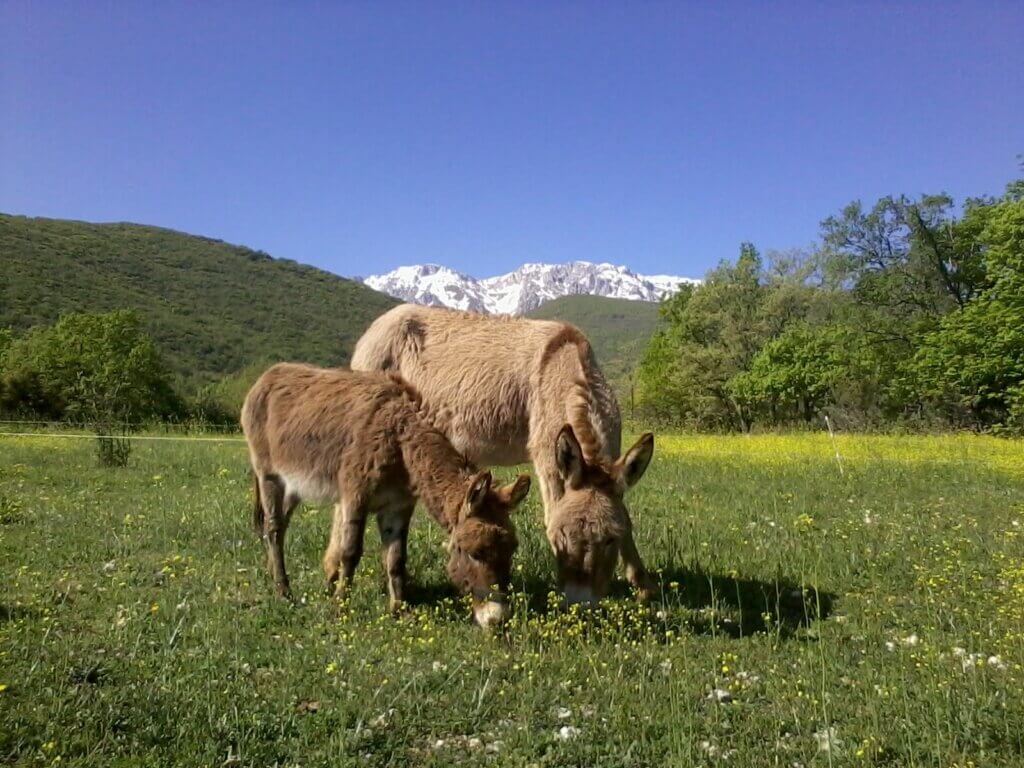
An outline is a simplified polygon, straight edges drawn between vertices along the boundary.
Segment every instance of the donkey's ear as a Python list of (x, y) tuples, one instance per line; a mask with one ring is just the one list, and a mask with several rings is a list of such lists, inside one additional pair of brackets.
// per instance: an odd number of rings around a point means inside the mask
[(517, 477), (516, 482), (504, 487), (500, 491), (501, 495), (511, 508), (517, 507), (526, 497), (530, 489), (531, 483), (531, 477), (527, 474), (522, 474)]
[(654, 447), (654, 438), (653, 433), (645, 433), (616, 463), (617, 474), (626, 488), (632, 487), (642, 478), (652, 458)]
[(485, 501), (491, 486), (492, 478), (491, 473), (485, 470), (478, 473), (473, 479), (467, 492), (463, 513), (460, 519), (465, 519), (471, 516), (480, 509)]
[(625, 487), (630, 488), (637, 484), (650, 463), (650, 459), (654, 454), (654, 434), (646, 431), (627, 453), (615, 463), (615, 473), (622, 482)]
[(581, 447), (570, 424), (564, 424), (556, 440), (556, 461), (561, 478), (569, 487), (576, 488), (581, 484), (585, 463)]

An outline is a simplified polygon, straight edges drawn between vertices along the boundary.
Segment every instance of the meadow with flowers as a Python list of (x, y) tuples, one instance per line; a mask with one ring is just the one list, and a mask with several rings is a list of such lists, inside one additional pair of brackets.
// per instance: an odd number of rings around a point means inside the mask
[(353, 591), (341, 604), (324, 596), (320, 563), (331, 514), (327, 508), (301, 507), (288, 534), (295, 605), (273, 598), (261, 546), (248, 528), (251, 482), (243, 444), (139, 442), (126, 469), (100, 469), (90, 440), (0, 437), (0, 761), (19, 765), (410, 766), (1020, 766), (1024, 761), (1024, 452), (1020, 441), (973, 436), (766, 435), (721, 437), (661, 434), (649, 472), (629, 497), (639, 549), (663, 586), (657, 601), (639, 606), (621, 580), (616, 594), (593, 612), (560, 608), (536, 490), (517, 517), (516, 615), (504, 632), (489, 636), (471, 624), (468, 610), (446, 585), (442, 531), (421, 513), (414, 520), (409, 567), (415, 589), (406, 615), (388, 615), (374, 525)]

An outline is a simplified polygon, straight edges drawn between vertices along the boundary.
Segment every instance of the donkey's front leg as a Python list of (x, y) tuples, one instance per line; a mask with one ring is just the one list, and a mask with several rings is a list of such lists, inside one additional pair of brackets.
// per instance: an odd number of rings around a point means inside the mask
[(349, 587), (363, 552), (363, 540), (367, 513), (361, 501), (355, 497), (344, 497), (335, 505), (329, 544), (323, 559), (328, 593), (342, 598)]
[(629, 522), (624, 535), (621, 541), (620, 550), (625, 569), (626, 578), (637, 591), (638, 599), (642, 602), (646, 602), (654, 596), (657, 586), (647, 571), (637, 550), (633, 537), (631, 521)]
[(383, 562), (387, 580), (389, 595), (389, 606), (392, 613), (400, 613), (405, 605), (407, 546), (409, 525), (414, 505), (404, 505), (393, 509), (381, 510), (377, 515), (378, 527), (381, 534)]

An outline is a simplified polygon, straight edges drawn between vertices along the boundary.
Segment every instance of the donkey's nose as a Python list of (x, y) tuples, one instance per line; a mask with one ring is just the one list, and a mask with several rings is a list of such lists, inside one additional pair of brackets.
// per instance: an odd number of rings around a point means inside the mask
[(564, 592), (567, 605), (581, 604), (585, 604), (589, 605), (598, 602), (597, 597), (590, 585), (570, 582), (565, 585)]
[(487, 601), (474, 606), (474, 617), (477, 623), (482, 627), (486, 629), (492, 629), (498, 627), (510, 618), (511, 612), (509, 606), (504, 603), (493, 601)]

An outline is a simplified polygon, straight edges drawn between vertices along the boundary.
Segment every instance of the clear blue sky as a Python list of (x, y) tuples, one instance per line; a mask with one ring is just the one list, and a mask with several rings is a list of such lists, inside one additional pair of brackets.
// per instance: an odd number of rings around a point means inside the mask
[(957, 197), (998, 192), (1019, 173), (1017, 155), (1024, 152), (1024, 3), (607, 3), (292, 3), (50, 2), (0, 0), (0, 212), (156, 224), (247, 245), (346, 275), (383, 271), (401, 264), (435, 261), (481, 276), (509, 270), (524, 261), (609, 260), (642, 271), (698, 275), (749, 239), (764, 250), (806, 245), (816, 237), (819, 221), (852, 199), (873, 200), (888, 193), (945, 191)]

